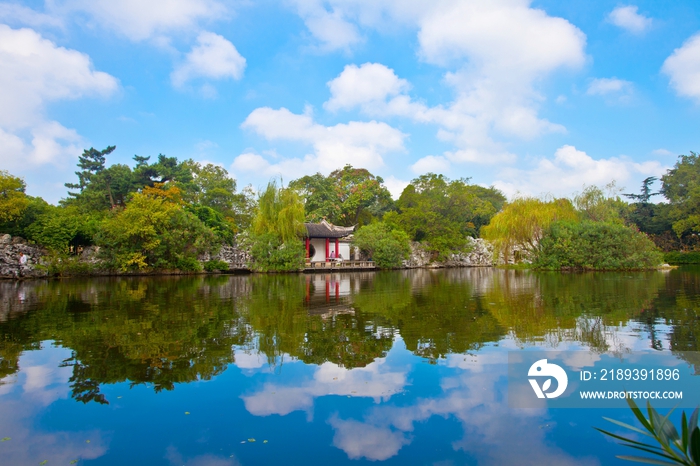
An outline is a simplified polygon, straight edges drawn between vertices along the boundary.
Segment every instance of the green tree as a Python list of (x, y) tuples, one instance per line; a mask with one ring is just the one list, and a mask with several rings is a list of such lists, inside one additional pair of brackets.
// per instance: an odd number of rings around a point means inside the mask
[(670, 218), (673, 223), (673, 230), (680, 237), (696, 232), (700, 232), (700, 160), (698, 154), (690, 151), (690, 155), (681, 155), (675, 166), (662, 177), (662, 193), (671, 203)]
[(6, 171), (0, 170), (0, 224), (11, 222), (21, 217), (23, 213), (29, 204), (29, 200), (25, 193), (26, 185), (22, 179), (14, 176)]
[(62, 207), (48, 205), (40, 207), (41, 212), (32, 223), (24, 229), (26, 238), (35, 242), (60, 255), (68, 254), (72, 247), (74, 251), (79, 247), (93, 244), (93, 238), (99, 229), (101, 218), (94, 214), (83, 212), (77, 207), (73, 205)]
[(317, 222), (324, 218), (334, 224), (346, 226), (369, 224), (373, 219), (380, 218), (392, 205), (391, 195), (388, 190), (383, 184), (383, 179), (362, 168), (354, 168), (349, 164), (340, 169), (331, 172), (329, 176), (325, 177), (319, 173), (309, 176), (305, 176), (290, 183), (290, 188), (297, 190), (304, 199), (306, 216), (309, 221)]
[(298, 194), (292, 188), (277, 187), (277, 181), (268, 182), (267, 188), (259, 195), (257, 211), (251, 225), (251, 232), (256, 235), (274, 234), (284, 243), (291, 240), (299, 239), (305, 233), (304, 220), (304, 206)]
[(19, 217), (16, 217), (9, 221), (0, 222), (0, 233), (7, 233), (13, 236), (18, 236), (26, 238), (29, 238), (27, 229), (38, 220), (39, 217), (46, 213), (52, 206), (50, 205), (40, 197), (35, 197), (27, 196), (27, 206)]
[(469, 185), (467, 179), (463, 179), (451, 181), (442, 175), (429, 173), (413, 180), (404, 190), (396, 204), (398, 211), (386, 213), (384, 221), (407, 232), (412, 240), (425, 243), (430, 251), (439, 259), (445, 259), (451, 254), (466, 250), (468, 246), (467, 237), (477, 236), (482, 226), (486, 225), (505, 201), (505, 197), (496, 189)]
[[(628, 211), (628, 205), (617, 196), (614, 197), (606, 195), (603, 190), (596, 186), (588, 186), (579, 194), (575, 196), (573, 202), (582, 219), (595, 222), (623, 223), (622, 213)], [(614, 190), (614, 182), (607, 186)]]
[(143, 192), (134, 194), (125, 209), (117, 211), (105, 221), (98, 237), (98, 244), (103, 246), (108, 259), (117, 267), (123, 270), (154, 268), (164, 269), (173, 268), (184, 270), (199, 270), (197, 256), (208, 250), (215, 243), (213, 232), (203, 224), (199, 218), (184, 208), (179, 188), (173, 186), (164, 188), (156, 184), (156, 188), (145, 188)]
[(278, 187), (274, 179), (258, 197), (257, 210), (251, 224), (249, 239), (251, 250), (251, 268), (260, 271), (289, 271), (301, 269), (305, 252), (301, 239), (305, 231), (304, 220), (304, 207), (299, 195), (296, 191), (290, 188)]
[(508, 259), (511, 255), (515, 246), (521, 247), (530, 252), (534, 251), (550, 225), (557, 220), (565, 220), (576, 221), (578, 217), (573, 205), (568, 199), (560, 199), (545, 201), (535, 198), (518, 198), (505, 206), (502, 211), (495, 215), (487, 226), (483, 227), (481, 231), (484, 238), (494, 243), (498, 252)]
[(371, 258), (379, 268), (395, 268), (401, 266), (403, 260), (407, 259), (410, 253), (410, 244), (408, 235), (404, 231), (394, 229), (392, 230), (390, 226), (382, 222), (377, 222), (372, 224), (361, 227), (354, 236), (353, 244), (357, 247)]
[(561, 221), (552, 223), (539, 243), (534, 255), (533, 262), (536, 268), (551, 269), (570, 268), (588, 270), (622, 270), (645, 269), (656, 267), (662, 263), (663, 257), (652, 241), (643, 233), (634, 228), (617, 223), (593, 222), (588, 220), (581, 222), (569, 222)]

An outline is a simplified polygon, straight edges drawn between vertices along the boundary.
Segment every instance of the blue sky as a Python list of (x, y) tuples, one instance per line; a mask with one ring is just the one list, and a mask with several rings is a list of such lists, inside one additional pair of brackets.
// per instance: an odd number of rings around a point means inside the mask
[(285, 181), (319, 171), (325, 174), (348, 163), (380, 175), (396, 197), (409, 180), (430, 171), (500, 188), (509, 195), (572, 195), (587, 185), (605, 186), (613, 180), (627, 192), (636, 192), (643, 178), (662, 174), (675, 163), (678, 155), (700, 150), (700, 5), (695, 1), (618, 3), (614, 1), (438, 0), (270, 0), (246, 1), (197, 0), (29, 0), (22, 2), (0, 2), (0, 168), (26, 179), (28, 193), (55, 202), (67, 194), (62, 183), (75, 181), (75, 162), (84, 148), (118, 146), (107, 162), (132, 164), (132, 156), (165, 155), (225, 166), (240, 186), (261, 187), (272, 177), (281, 175)]

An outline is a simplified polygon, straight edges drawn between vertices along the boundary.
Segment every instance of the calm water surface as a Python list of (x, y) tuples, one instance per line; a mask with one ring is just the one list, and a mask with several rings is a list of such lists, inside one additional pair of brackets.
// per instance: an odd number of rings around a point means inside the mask
[(617, 454), (631, 454), (592, 429), (605, 426), (603, 414), (633, 423), (629, 410), (556, 409), (518, 410), (507, 407), (507, 351), (538, 349), (577, 350), (596, 352), (663, 351), (680, 356), (687, 351), (699, 351), (700, 269), (687, 268), (668, 272), (564, 274), (484, 269), (437, 270), (317, 275), (82, 279), (0, 284), (0, 465), (138, 464), (157, 465), (319, 465), (364, 463), (458, 465), (587, 465), (630, 464), (613, 458)]

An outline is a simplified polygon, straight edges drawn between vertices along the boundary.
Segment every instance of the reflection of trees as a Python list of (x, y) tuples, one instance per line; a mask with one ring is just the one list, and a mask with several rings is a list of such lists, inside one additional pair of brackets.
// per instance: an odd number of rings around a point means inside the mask
[(695, 367), (695, 373), (700, 375), (700, 355), (696, 352), (700, 351), (700, 293), (700, 281), (697, 276), (700, 271), (697, 267), (683, 267), (682, 269), (670, 271), (667, 277), (667, 285), (656, 301), (652, 310), (654, 318), (659, 319), (672, 327), (669, 337), (670, 349), (677, 355)]
[(490, 342), (496, 342), (508, 336), (520, 344), (555, 346), (561, 342), (580, 342), (597, 351), (624, 351), (624, 344), (617, 339), (617, 326), (639, 321), (641, 330), (647, 329), (653, 347), (660, 338), (656, 329), (660, 323), (671, 326), (670, 348), (693, 364), (687, 352), (698, 351), (700, 286), (696, 272), (600, 273), (571, 274), (485, 269), (455, 269), (350, 274), (340, 278), (351, 281), (343, 295), (326, 294), (325, 289), (312, 289), (320, 277), (310, 280), (304, 275), (269, 275), (206, 277), (103, 279), (33, 282), (20, 285), (0, 283), (0, 378), (18, 372), (21, 352), (38, 348), (44, 340), (73, 350), (64, 364), (72, 367), (71, 387), (76, 400), (106, 402), (99, 389), (102, 384), (129, 381), (133, 384), (150, 383), (156, 391), (173, 389), (174, 384), (215, 377), (235, 360), (234, 345), (265, 354), (273, 365), (283, 353), (315, 365), (329, 361), (347, 368), (363, 367), (388, 353), (398, 332), (410, 351), (433, 362), (451, 353), (475, 352)]
[(40, 296), (41, 310), (31, 311), (0, 325), (0, 353), (6, 362), (16, 346), (11, 340), (20, 341), (24, 349), (29, 345), (36, 347), (41, 341), (52, 340), (58, 345), (72, 349), (72, 356), (63, 363), (74, 368), (70, 381), (74, 398), (83, 401), (106, 402), (99, 388), (101, 384), (130, 380), (132, 384), (153, 383), (155, 391), (172, 389), (175, 383), (210, 378), (222, 372), (235, 358), (231, 347), (246, 341), (248, 329), (240, 321), (230, 300), (221, 299), (222, 287), (235, 287), (239, 282), (223, 277), (219, 280), (196, 278), (170, 279), (106, 279), (102, 280), (50, 282), (39, 284), (32, 292)]
[(618, 273), (586, 273), (566, 274), (557, 272), (547, 273), (537, 273), (526, 271), (495, 271), (496, 276), (491, 287), (484, 295), (485, 302), (501, 324), (510, 330), (513, 337), (521, 343), (536, 344), (542, 342), (554, 347), (562, 341), (579, 341), (598, 351), (616, 351), (613, 327), (636, 318), (649, 308), (664, 283), (664, 275), (658, 272)]
[[(477, 350), (486, 343), (499, 340), (505, 333), (505, 329), (494, 319), (493, 315), (483, 308), (478, 300), (472, 299), (472, 286), (468, 281), (454, 280), (455, 274), (420, 270), (402, 273), (378, 273), (364, 294), (360, 292), (354, 299), (356, 308), (385, 321), (387, 326), (398, 328), (408, 349), (418, 355), (433, 361), (450, 353), (460, 353)], [(413, 286), (418, 282), (421, 286)]]
[(256, 333), (258, 349), (267, 355), (273, 365), (278, 357), (286, 353), (308, 363), (320, 364), (329, 361), (348, 368), (365, 366), (377, 358), (385, 355), (393, 344), (393, 332), (389, 329), (382, 329), (362, 313), (352, 308), (345, 297), (337, 303), (333, 297), (333, 306), (328, 306), (323, 314), (312, 313), (305, 302), (306, 282), (304, 276), (294, 275), (250, 276), (251, 292), (241, 302), (244, 316)]

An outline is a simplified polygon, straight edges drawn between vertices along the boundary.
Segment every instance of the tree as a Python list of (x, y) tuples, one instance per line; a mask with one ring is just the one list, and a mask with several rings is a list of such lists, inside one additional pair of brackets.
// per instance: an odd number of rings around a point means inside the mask
[(451, 254), (466, 250), (468, 246), (467, 237), (477, 236), (482, 226), (488, 223), (491, 218), (505, 201), (504, 195), (494, 188), (485, 188), (468, 184), (469, 179), (450, 180), (442, 175), (429, 173), (416, 178), (405, 188), (396, 204), (397, 211), (387, 213), (384, 217), (384, 221), (407, 232), (412, 240), (425, 243), (429, 250), (439, 259), (447, 258)]
[(536, 268), (557, 270), (563, 268), (570, 268), (588, 270), (629, 270), (654, 268), (662, 263), (663, 257), (652, 241), (643, 233), (632, 227), (625, 226), (618, 222), (595, 222), (587, 220), (581, 222), (558, 221), (551, 224), (534, 253), (533, 263)]
[(529, 252), (533, 252), (543, 237), (548, 227), (557, 220), (568, 220), (573, 221), (577, 220), (578, 216), (571, 202), (567, 199), (557, 199), (549, 201), (545, 201), (535, 198), (518, 198), (505, 206), (503, 210), (494, 216), (489, 224), (481, 229), (482, 236), (494, 243), (498, 252), (503, 255), (506, 260), (511, 256), (514, 247), (519, 246)]
[[(89, 183), (92, 177), (105, 169), (106, 156), (112, 153), (116, 148), (116, 146), (108, 146), (105, 150), (99, 151), (93, 148), (87, 149), (79, 157), (78, 167), (83, 170), (75, 173), (79, 179), (78, 183), (65, 183), (65, 186), (70, 189), (79, 189), (81, 193)], [(69, 193), (70, 196), (76, 196), (76, 193)]]
[(172, 186), (156, 185), (152, 188), (145, 188), (143, 192), (134, 194), (125, 209), (116, 212), (105, 221), (98, 237), (98, 244), (105, 247), (106, 254), (115, 266), (123, 270), (154, 268), (176, 268), (182, 270), (196, 270), (200, 268), (196, 257), (209, 249), (214, 242), (214, 234), (193, 214), (185, 209), (179, 188)]
[[(589, 186), (584, 188), (583, 192), (575, 196), (573, 202), (582, 219), (597, 222), (624, 223), (620, 213), (627, 210), (627, 205), (618, 197), (607, 196), (598, 186)], [(614, 182), (607, 187), (614, 190)]]
[(673, 223), (673, 229), (679, 238), (694, 232), (700, 232), (700, 159), (697, 153), (691, 151), (689, 155), (681, 155), (675, 166), (662, 177), (662, 193), (671, 202), (670, 218)]
[(252, 222), (251, 230), (254, 235), (275, 234), (283, 243), (293, 240), (299, 239), (305, 231), (304, 222), (304, 207), (299, 196), (292, 188), (277, 187), (277, 182), (274, 180), (269, 182), (266, 189), (259, 195), (257, 212)]
[(0, 170), (0, 224), (13, 221), (21, 217), (21, 216), (29, 204), (29, 200), (25, 193), (26, 185), (23, 180), (10, 174), (9, 172)]
[(361, 227), (354, 236), (353, 244), (357, 247), (371, 258), (379, 268), (395, 268), (401, 266), (403, 260), (407, 259), (410, 253), (410, 248), (409, 237), (404, 231), (393, 229), (388, 225), (382, 222), (378, 222)]
[(291, 188), (279, 187), (274, 179), (260, 195), (258, 201), (258, 208), (251, 224), (249, 241), (251, 249), (251, 266), (254, 270), (263, 271), (284, 271), (299, 270), (302, 265), (305, 252), (300, 238), (305, 233), (304, 218), (304, 206), (297, 192)]
[(346, 226), (369, 224), (373, 219), (378, 218), (392, 206), (391, 196), (388, 190), (383, 184), (383, 179), (362, 168), (354, 168), (350, 164), (340, 169), (331, 172), (329, 176), (325, 177), (319, 173), (292, 181), (289, 187), (298, 191), (305, 201), (306, 218), (310, 221), (315, 222), (325, 219), (334, 224)]

